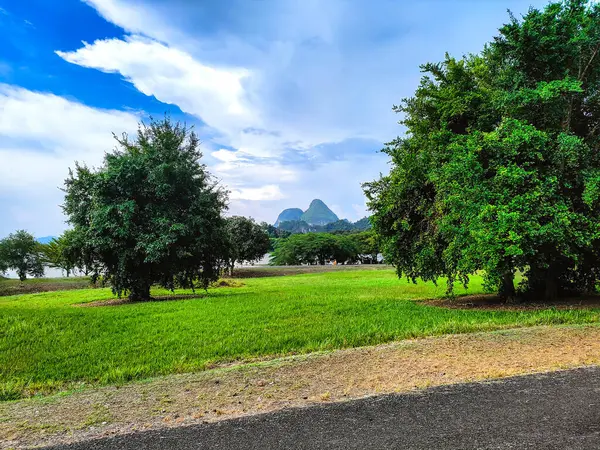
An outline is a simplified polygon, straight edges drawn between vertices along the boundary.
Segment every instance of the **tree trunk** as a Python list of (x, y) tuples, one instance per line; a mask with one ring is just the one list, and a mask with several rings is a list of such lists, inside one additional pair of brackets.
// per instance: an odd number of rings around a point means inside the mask
[(26, 270), (20, 269), (17, 270), (17, 274), (18, 276), (20, 281), (22, 282), (26, 281), (27, 277), (27, 273)]
[(129, 297), (129, 301), (146, 301), (150, 300), (150, 285), (141, 285), (133, 287), (130, 292)]
[(502, 282), (500, 291), (500, 295), (509, 301), (513, 301), (516, 297), (516, 293), (514, 285), (514, 274), (511, 272), (507, 272), (503, 275)]
[(552, 302), (556, 300), (558, 296), (558, 283), (556, 278), (549, 273), (546, 275), (545, 286), (544, 300), (547, 302)]

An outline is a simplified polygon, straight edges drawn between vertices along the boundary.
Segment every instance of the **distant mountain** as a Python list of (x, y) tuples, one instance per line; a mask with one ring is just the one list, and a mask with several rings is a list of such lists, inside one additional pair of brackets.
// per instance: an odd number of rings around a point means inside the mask
[[(370, 230), (372, 226), (368, 217), (366, 217), (356, 222), (353, 223), (345, 219), (340, 220), (323, 225), (310, 225), (306, 222), (302, 220), (283, 221), (279, 223), (277, 229), (281, 231), (293, 234), (299, 233), (318, 232), (322, 232), (338, 234), (362, 232), (365, 231)], [(274, 236), (278, 238), (282, 236)]]
[(39, 243), (44, 244), (46, 244), (53, 240), (56, 237), (54, 236), (43, 236), (45, 237), (40, 237), (36, 239)]
[(364, 217), (353, 224), (356, 230), (363, 231), (368, 230), (372, 228), (372, 225), (368, 217)]
[(274, 225), (278, 229), (292, 233), (323, 232), (337, 233), (365, 231), (371, 229), (371, 224), (369, 218), (365, 217), (353, 223), (344, 218), (340, 220), (336, 214), (320, 199), (314, 199), (307, 210), (303, 212), (300, 208), (292, 208), (286, 209), (280, 213)]
[(322, 201), (319, 199), (314, 199), (311, 203), (308, 209), (302, 215), (300, 219), (310, 225), (326, 225), (330, 223), (335, 222), (339, 220), (338, 216)]
[(304, 212), (299, 208), (290, 208), (282, 211), (279, 215), (274, 225), (275, 227), (279, 227), (282, 222), (295, 221), (299, 221)]
[(284, 222), (303, 222), (310, 226), (323, 226), (333, 222), (340, 221), (336, 214), (331, 211), (327, 205), (322, 201), (318, 199), (314, 199), (310, 204), (309, 208), (305, 212), (299, 208), (292, 208), (286, 209), (280, 213), (274, 225), (275, 227), (279, 227)]

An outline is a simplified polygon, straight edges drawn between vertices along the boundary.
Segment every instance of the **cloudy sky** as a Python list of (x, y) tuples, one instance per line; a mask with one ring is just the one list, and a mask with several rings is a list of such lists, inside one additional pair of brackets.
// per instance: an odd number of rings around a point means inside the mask
[(278, 213), (286, 207), (306, 208), (312, 198), (322, 198), (340, 217), (356, 220), (367, 214), (360, 184), (387, 170), (387, 159), (377, 150), (403, 132), (390, 108), (415, 90), (420, 77), (418, 64), (442, 59), (445, 51), (457, 56), (480, 50), (507, 18), (507, 8), (518, 14), (547, 3), (539, 0), (89, 0), (0, 0), (0, 238), (17, 229), (26, 229), (38, 236), (57, 235), (67, 227), (59, 205), (62, 200), (61, 184), (74, 160), (97, 166), (114, 146), (111, 133), (134, 132), (139, 121), (168, 112), (172, 117), (194, 125), (203, 142), (203, 161), (230, 192), (230, 212), (274, 223)]

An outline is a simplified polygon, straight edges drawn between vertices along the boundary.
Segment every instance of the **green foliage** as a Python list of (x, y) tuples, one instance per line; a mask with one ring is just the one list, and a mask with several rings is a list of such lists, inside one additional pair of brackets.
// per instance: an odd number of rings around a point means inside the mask
[(263, 221), (260, 224), (261, 229), (272, 239), (288, 237), (291, 233), (282, 229), (278, 228), (275, 226)]
[(226, 195), (211, 178), (205, 167), (198, 162), (202, 155), (198, 149), (199, 141), (196, 135), (178, 123), (174, 124), (166, 118), (140, 125), (136, 140), (130, 141), (126, 135), (121, 138), (115, 137), (119, 148), (105, 156), (104, 164), (94, 171), (78, 163), (65, 182), (65, 199), (64, 210), (74, 228), (69, 252), (76, 262), (91, 272), (93, 279), (100, 277), (111, 284), (115, 294), (129, 293), (130, 299), (148, 299), (151, 284), (157, 283), (170, 290), (177, 286), (192, 287), (197, 284), (204, 287), (218, 278), (227, 247), (222, 211), (225, 207)]
[(230, 272), (232, 274), (235, 263), (252, 262), (260, 260), (269, 250), (271, 246), (271, 242), (268, 235), (261, 226), (255, 223), (253, 219), (240, 216), (233, 216), (226, 219), (226, 230), (228, 235), (229, 249), (228, 257)]
[(373, 230), (358, 233), (351, 234), (347, 236), (350, 241), (353, 242), (357, 252), (357, 259), (363, 264), (378, 264), (378, 256), (381, 252), (379, 244), (379, 238)]
[(375, 230), (381, 237), (386, 260), (396, 265), (399, 275), (435, 281), (440, 276), (448, 276), (450, 293), (456, 280), (467, 284), (470, 275), (484, 269), (487, 287), (510, 297), (515, 295), (513, 277), (518, 270), (525, 275), (522, 287), (525, 294), (553, 297), (560, 293), (594, 291), (600, 271), (600, 221), (599, 194), (600, 154), (596, 151), (600, 138), (600, 5), (577, 0), (549, 4), (543, 11), (532, 9), (520, 22), (515, 17), (481, 53), (457, 60), (447, 55), (443, 63), (423, 65), (424, 77), (413, 98), (406, 99), (395, 110), (405, 116), (401, 123), (407, 127), (407, 135), (389, 143), (384, 150), (392, 159), (391, 173), (365, 186)]
[(355, 243), (350, 239), (343, 235), (334, 235), (327, 233), (308, 233), (304, 234), (295, 234), (284, 240), (279, 241), (277, 246), (271, 256), (271, 264), (279, 265), (319, 264), (323, 265), (327, 262), (335, 260), (341, 264), (349, 262), (355, 262), (358, 257), (358, 253)]
[[(434, 335), (469, 332), (548, 324), (598, 322), (598, 310), (578, 309), (555, 309), (516, 311), (495, 311), (436, 308), (408, 300), (440, 297), (445, 289), (443, 281), (437, 287), (430, 283), (411, 284), (397, 278), (391, 270), (337, 271), (306, 275), (245, 279), (243, 287), (210, 289), (201, 299), (137, 303), (128, 305), (82, 308), (71, 305), (110, 298), (109, 289), (90, 289), (43, 293), (0, 298), (0, 400), (74, 387), (69, 383), (108, 384), (169, 374), (203, 370), (219, 363), (277, 355), (295, 354), (377, 344), (390, 341)], [(470, 293), (482, 293), (480, 277), (475, 276), (471, 282)], [(168, 293), (157, 289), (152, 294), (161, 296)], [(177, 295), (190, 291), (176, 291)]]
[(43, 259), (41, 253), (41, 245), (35, 240), (34, 236), (24, 230), (19, 230), (0, 241), (0, 273), (4, 273), (8, 270), (15, 270), (20, 280), (23, 281), (27, 279), (27, 275), (38, 277), (42, 277), (44, 273)]
[(43, 258), (43, 262), (45, 266), (62, 270), (65, 272), (67, 277), (69, 277), (71, 273), (77, 266), (76, 260), (70, 255), (69, 250), (73, 244), (69, 241), (73, 238), (73, 233), (71, 229), (63, 233), (60, 237), (54, 238), (46, 244), (41, 244), (40, 248)]

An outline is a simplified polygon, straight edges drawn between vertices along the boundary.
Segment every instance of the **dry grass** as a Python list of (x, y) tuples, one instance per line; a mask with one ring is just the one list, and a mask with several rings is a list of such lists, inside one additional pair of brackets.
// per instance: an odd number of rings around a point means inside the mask
[(0, 448), (65, 442), (153, 428), (169, 427), (202, 422), (209, 422), (292, 407), (346, 400), (385, 393), (404, 392), (431, 386), (504, 377), (520, 374), (555, 370), (600, 363), (600, 326), (580, 326), (540, 327), (463, 335), (456, 335), (413, 340), (372, 347), (366, 347), (215, 369), (201, 373), (169, 376), (123, 386), (86, 389), (66, 395), (0, 403)]

